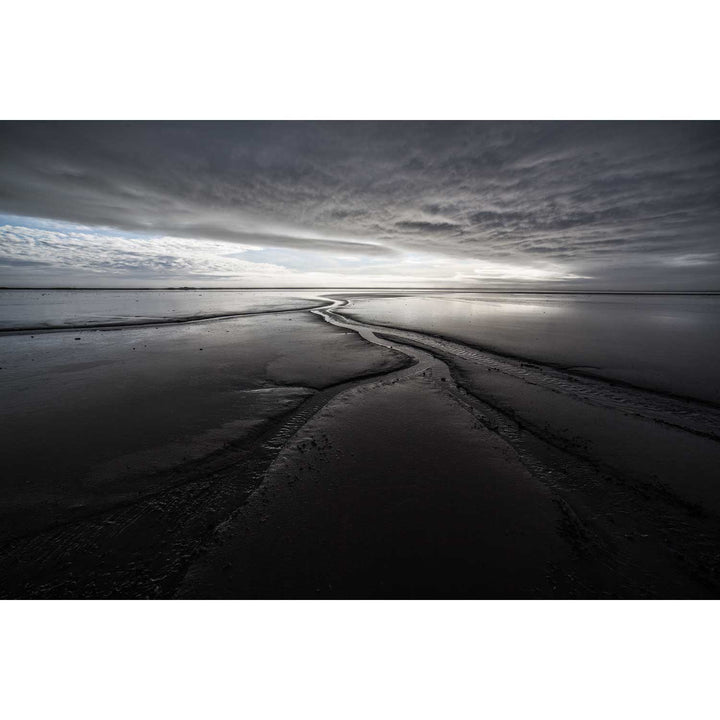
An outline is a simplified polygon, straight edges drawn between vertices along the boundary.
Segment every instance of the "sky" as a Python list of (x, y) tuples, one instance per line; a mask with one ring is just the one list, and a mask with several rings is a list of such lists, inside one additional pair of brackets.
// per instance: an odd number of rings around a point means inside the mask
[(0, 122), (0, 286), (63, 287), (454, 287), (492, 289), (687, 291), (720, 290), (720, 122), (605, 122)]

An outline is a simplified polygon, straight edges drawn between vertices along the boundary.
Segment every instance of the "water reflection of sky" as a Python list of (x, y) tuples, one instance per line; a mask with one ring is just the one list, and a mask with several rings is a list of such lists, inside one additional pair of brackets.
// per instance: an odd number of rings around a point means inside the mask
[(530, 297), (526, 298), (519, 298), (513, 295), (510, 299), (499, 296), (480, 296), (476, 295), (444, 296), (433, 296), (432, 301), (439, 300), (444, 302), (469, 304), (472, 308), (472, 312), (483, 314), (494, 314), (498, 313), (527, 315), (540, 314), (561, 314), (567, 312), (569, 308), (567, 303), (552, 302), (551, 298)]
[(678, 296), (537, 294), (424, 293), (405, 297), (374, 297), (354, 300), (349, 311), (356, 310), (358, 319), (439, 335), (494, 351), (567, 367), (592, 367), (605, 376), (702, 398), (720, 401), (720, 372), (715, 359), (720, 342), (720, 296)]

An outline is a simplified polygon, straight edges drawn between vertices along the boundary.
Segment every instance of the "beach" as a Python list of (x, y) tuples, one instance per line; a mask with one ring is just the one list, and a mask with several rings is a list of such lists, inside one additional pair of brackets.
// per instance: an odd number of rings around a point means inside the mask
[[(34, 315), (32, 298), (3, 293), (16, 309), (5, 314), (1, 375), (5, 476), (0, 493), (0, 592), (4, 597), (195, 598), (717, 598), (720, 566), (720, 491), (716, 481), (720, 444), (717, 372), (708, 353), (717, 345), (717, 296), (536, 295), (321, 290), (256, 294), (200, 291), (123, 291), (122, 296), (65, 297), (54, 316), (46, 294)], [(202, 306), (189, 314), (189, 293), (203, 294)], [(686, 377), (693, 357), (698, 372)]]

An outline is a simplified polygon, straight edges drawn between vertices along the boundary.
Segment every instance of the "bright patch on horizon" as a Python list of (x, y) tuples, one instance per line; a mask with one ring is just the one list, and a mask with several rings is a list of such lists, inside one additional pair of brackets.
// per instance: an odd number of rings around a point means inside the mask
[(555, 282), (565, 280), (590, 279), (590, 276), (576, 274), (558, 265), (544, 266), (539, 267), (481, 261), (474, 263), (474, 276), (461, 276), (466, 279), (474, 278), (479, 279), (516, 281), (520, 282), (535, 281)]
[(102, 281), (109, 285), (127, 283), (156, 285), (206, 283), (222, 285), (273, 286), (438, 286), (496, 280), (520, 282), (535, 280), (549, 281), (580, 277), (557, 267), (534, 267), (478, 261), (471, 262), (430, 253), (398, 253), (392, 262), (382, 257), (347, 256), (345, 247), (340, 247), (337, 253), (266, 247), (198, 238), (155, 237), (32, 219), (22, 224), (6, 223), (0, 227), (0, 273), (4, 267), (10, 278), (4, 276), (0, 283), (20, 285), (24, 282), (53, 284), (90, 285)]

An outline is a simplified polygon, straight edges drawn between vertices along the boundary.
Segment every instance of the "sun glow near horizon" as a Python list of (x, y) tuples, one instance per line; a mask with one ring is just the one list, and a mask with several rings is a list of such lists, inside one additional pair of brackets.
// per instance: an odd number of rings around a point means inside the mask
[[(95, 228), (29, 218), (0, 217), (0, 258), (17, 285), (31, 281), (55, 284), (63, 280), (73, 285), (104, 283), (108, 285), (143, 282), (159, 285), (208, 283), (221, 285), (251, 283), (260, 286), (338, 286), (349, 285), (369, 287), (450, 286), (494, 282), (503, 283), (554, 282), (584, 278), (557, 264), (539, 263), (534, 266), (446, 256), (436, 252), (394, 252), (390, 258), (348, 254), (342, 245), (338, 252), (280, 248), (261, 244), (241, 244), (203, 238), (186, 238), (170, 236), (146, 236), (105, 228)], [(1, 284), (9, 285), (7, 274)]]

